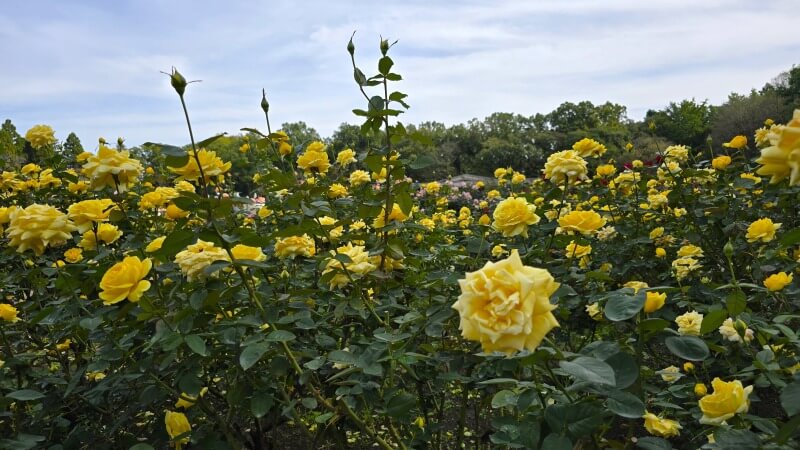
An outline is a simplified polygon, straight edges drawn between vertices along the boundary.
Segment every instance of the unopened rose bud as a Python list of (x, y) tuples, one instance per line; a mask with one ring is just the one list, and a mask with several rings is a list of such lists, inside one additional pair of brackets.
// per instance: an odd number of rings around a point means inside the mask
[(707, 393), (707, 387), (702, 383), (697, 383), (694, 388), (694, 394), (698, 397), (702, 397), (706, 395)]
[(733, 254), (734, 250), (732, 243), (729, 241), (724, 245), (723, 250), (724, 254), (727, 258), (731, 258)]
[(388, 40), (381, 39), (380, 46), (380, 50), (383, 56), (386, 56), (390, 46), (389, 45)]
[(738, 333), (741, 337), (744, 337), (747, 331), (747, 324), (743, 321), (741, 319), (737, 319), (735, 323), (734, 322), (734, 327)]
[(688, 373), (692, 373), (693, 372), (695, 368), (694, 364), (690, 362), (686, 362), (683, 366), (683, 370)]
[(263, 111), (267, 114), (269, 110), (269, 104), (266, 98), (264, 89), (262, 89), (262, 99), (260, 105)]
[(351, 38), (347, 45), (347, 50), (350, 55), (354, 55), (355, 46), (354, 45), (351, 36)]
[(172, 72), (170, 75), (170, 81), (172, 86), (180, 96), (183, 96), (187, 85), (188, 84), (185, 78), (173, 67)]

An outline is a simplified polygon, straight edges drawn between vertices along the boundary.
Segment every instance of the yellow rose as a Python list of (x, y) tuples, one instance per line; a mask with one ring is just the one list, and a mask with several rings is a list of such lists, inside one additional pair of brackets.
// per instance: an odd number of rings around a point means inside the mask
[(172, 220), (176, 220), (190, 216), (189, 215), (189, 211), (185, 211), (181, 209), (176, 205), (174, 203), (170, 203), (165, 210), (165, 214), (168, 219)]
[(10, 322), (16, 322), (20, 320), (18, 316), (18, 312), (17, 308), (10, 304), (0, 303), (0, 319)]
[(433, 195), (437, 195), (441, 189), (441, 185), (437, 182), (433, 181), (428, 183), (423, 187), (428, 194)]
[(281, 239), (278, 240), (275, 245), (275, 254), (280, 258), (293, 258), (296, 256), (301, 256), (310, 257), (315, 255), (316, 251), (314, 240), (306, 234), (299, 236), (292, 236)]
[[(197, 401), (197, 395), (189, 395), (185, 393), (181, 393), (179, 398), (174, 405), (175, 408), (179, 408), (185, 410), (195, 405)], [(199, 396), (202, 397), (207, 393), (208, 389), (207, 387), (202, 387), (199, 393)]]
[(475, 272), (466, 273), (465, 279), (459, 280), (461, 294), (453, 306), (460, 314), (460, 328), (463, 338), (480, 342), (484, 351), (488, 352), (497, 351), (508, 353), (524, 349), (535, 350), (547, 333), (559, 324), (551, 312), (556, 306), (550, 303), (549, 299), (559, 286), (547, 270), (523, 265), (517, 251), (513, 250), (507, 259), (496, 262), (487, 262), (483, 268)]
[(707, 393), (707, 387), (702, 383), (696, 383), (694, 387), (693, 391), (696, 397), (700, 398), (706, 395)]
[(579, 154), (582, 158), (593, 157), (598, 157), (603, 155), (606, 151), (606, 146), (592, 139), (588, 138), (583, 139), (574, 143), (571, 149)]
[(677, 254), (680, 257), (704, 257), (704, 251), (700, 247), (690, 244), (682, 246), (678, 251)]
[(102, 223), (97, 227), (97, 231), (91, 230), (87, 231), (83, 234), (78, 246), (86, 250), (95, 250), (97, 247), (97, 241), (99, 240), (107, 244), (111, 244), (121, 237), (123, 233), (114, 225), (106, 223)]
[(738, 413), (746, 413), (749, 408), (749, 395), (752, 391), (752, 386), (743, 387), (741, 381), (737, 380), (730, 382), (724, 382), (719, 378), (715, 378), (712, 382), (713, 393), (705, 396), (699, 400), (699, 406), (703, 414), (700, 419), (700, 423), (708, 425), (720, 425)]
[(80, 261), (83, 257), (81, 248), (71, 248), (64, 252), (64, 257), (67, 262), (72, 263), (76, 263)]
[(664, 153), (665, 155), (665, 160), (669, 161), (672, 160), (680, 162), (684, 162), (688, 160), (689, 149), (683, 145), (673, 145), (666, 148)]
[(170, 411), (166, 411), (165, 418), (165, 422), (166, 430), (171, 440), (173, 440), (178, 447), (189, 442), (189, 438), (188, 436), (175, 440), (178, 437), (191, 432), (191, 427), (186, 416), (183, 413)]
[(68, 209), (68, 215), (77, 228), (78, 232), (83, 233), (91, 229), (95, 223), (106, 222), (112, 209), (114, 209), (114, 202), (109, 199), (99, 199), (97, 200), (86, 200), (70, 205)]
[(345, 166), (356, 162), (355, 153), (352, 149), (348, 148), (338, 153), (337, 158), (337, 163), (342, 166)]
[(486, 214), (482, 214), (478, 220), (478, 222), (480, 225), (487, 226), (491, 224), (491, 218)]
[(54, 144), (56, 141), (54, 134), (54, 130), (49, 126), (39, 124), (41, 125), (35, 125), (26, 132), (25, 138), (31, 145), (34, 149), (38, 150), (46, 146)]
[(9, 212), (9, 225), (6, 233), (9, 239), (9, 246), (15, 247), (19, 254), (31, 248), (37, 256), (42, 254), (46, 246), (59, 246), (66, 242), (77, 227), (69, 220), (68, 216), (57, 209), (48, 205), (33, 204), (23, 209), (15, 208)]
[[(324, 275), (331, 272), (335, 273), (329, 281), (330, 290), (348, 285), (351, 279), (358, 279), (371, 272), (377, 269), (377, 265), (372, 262), (369, 255), (364, 246), (353, 246), (351, 242), (346, 245), (338, 247), (336, 252), (331, 251), (332, 258), (328, 259), (326, 266), (322, 274)], [(351, 261), (343, 263), (334, 257), (338, 254), (346, 255)], [(380, 257), (378, 257), (378, 265), (380, 262)]]
[(386, 218), (385, 208), (381, 210), (377, 217), (373, 220), (373, 227), (377, 229), (382, 228), (386, 225), (387, 218), (389, 223), (394, 222), (402, 222), (408, 219), (408, 216), (405, 214), (397, 203), (394, 203), (391, 211)]
[(499, 179), (505, 177), (508, 173), (508, 169), (504, 168), (496, 168), (494, 172), (494, 176)]
[(596, 303), (586, 304), (585, 309), (586, 313), (595, 321), (603, 321), (603, 311), (599, 304), (595, 302)]
[(142, 165), (138, 160), (130, 158), (128, 151), (118, 151), (101, 144), (97, 154), (88, 157), (82, 168), (82, 173), (86, 176), (91, 179), (91, 187), (95, 190), (102, 190), (105, 186), (123, 193), (136, 183), (142, 171)]
[(794, 111), (793, 117), (791, 121), (776, 131), (776, 137), (771, 146), (762, 149), (760, 157), (755, 161), (762, 166), (756, 171), (760, 175), (771, 175), (770, 183), (776, 183), (788, 177), (790, 186), (800, 184), (800, 109)]
[(366, 183), (369, 183), (371, 180), (370, 174), (368, 172), (361, 170), (355, 170), (350, 174), (349, 179), (351, 186), (359, 186)]
[(297, 158), (297, 166), (302, 169), (307, 173), (327, 173), (330, 166), (329, 158), (324, 145), (320, 141), (315, 141), (308, 145), (305, 152)]
[(788, 274), (785, 272), (781, 272), (768, 276), (763, 282), (764, 286), (770, 291), (773, 292), (781, 290), (793, 281), (793, 274)]
[(162, 245), (166, 238), (166, 236), (162, 236), (155, 239), (146, 246), (145, 251), (147, 253), (151, 253), (161, 249)]
[(712, 167), (717, 170), (724, 170), (730, 165), (732, 161), (731, 157), (725, 155), (717, 157), (712, 160)]
[(666, 254), (667, 254), (665, 249), (661, 247), (657, 247), (659, 248), (656, 248), (655, 253), (656, 257), (661, 258), (666, 256)]
[(748, 242), (754, 242), (759, 241), (767, 243), (773, 240), (777, 230), (781, 227), (782, 223), (773, 223), (770, 218), (762, 218), (751, 223), (748, 227), (746, 237)]
[(647, 411), (643, 417), (646, 430), (653, 435), (667, 438), (680, 435), (680, 431), (682, 427), (679, 422), (672, 420), (659, 417)]
[(106, 305), (114, 304), (120, 302), (126, 298), (133, 302), (138, 302), (141, 297), (150, 287), (152, 284), (144, 279), (152, 267), (152, 262), (148, 259), (141, 260), (134, 256), (124, 257), (122, 262), (117, 263), (105, 272), (99, 286), (101, 290), (99, 296)]
[(638, 293), (639, 290), (648, 288), (650, 286), (645, 282), (632, 280), (627, 282), (623, 285), (623, 287), (630, 288), (634, 290), (634, 294)]
[(737, 135), (728, 142), (722, 145), (727, 148), (731, 148), (739, 150), (747, 146), (748, 140), (746, 136), (741, 135)]
[(527, 232), (528, 226), (540, 222), (540, 217), (535, 214), (536, 209), (535, 205), (528, 203), (526, 199), (521, 196), (516, 198), (508, 198), (500, 202), (495, 209), (493, 216), (494, 220), (491, 227), (500, 232), (506, 237), (511, 237), (519, 235), (527, 238)]
[(573, 150), (565, 150), (563, 151), (554, 153), (549, 156), (544, 166), (545, 177), (556, 184), (572, 183), (587, 178), (587, 163), (578, 153)]
[(664, 305), (667, 297), (666, 293), (650, 292), (646, 292), (646, 298), (644, 308), (644, 313), (651, 313), (661, 309)]
[(611, 177), (616, 173), (616, 169), (613, 165), (609, 164), (604, 164), (606, 165), (601, 165), (596, 168), (596, 172), (597, 176), (604, 178)]
[(330, 186), (328, 193), (328, 197), (335, 199), (344, 197), (348, 195), (348, 191), (346, 187), (339, 183), (335, 183)]
[(266, 260), (266, 256), (263, 252), (261, 248), (249, 246), (241, 244), (238, 244), (232, 248), (231, 247), (231, 252), (236, 260), (250, 260), (254, 261), (259, 262)]
[(593, 211), (572, 211), (558, 219), (559, 227), (563, 230), (574, 232), (578, 232), (588, 236), (606, 224), (606, 220), (602, 218), (599, 214)]
[(565, 255), (569, 258), (582, 258), (591, 254), (592, 250), (591, 245), (580, 245), (572, 241), (565, 247)]
[[(212, 183), (213, 181), (222, 179), (231, 167), (231, 162), (225, 162), (215, 154), (217, 152), (201, 149), (197, 151), (196, 158), (192, 151), (189, 153), (189, 157), (186, 164), (179, 168), (168, 168), (174, 173), (178, 175), (176, 181), (194, 181), (201, 179), (201, 167), (203, 179), (207, 183)], [(198, 159), (200, 163), (198, 166)]]
[(512, 176), (511, 183), (515, 185), (521, 184), (526, 180), (526, 176), (522, 173), (521, 172), (517, 172)]
[(198, 239), (196, 243), (188, 246), (182, 251), (176, 254), (174, 261), (180, 266), (181, 270), (187, 277), (188, 281), (205, 278), (207, 276), (204, 272), (205, 268), (216, 261), (229, 261), (229, 257), (227, 253), (224, 249), (217, 247), (212, 243)]
[(700, 330), (703, 318), (703, 314), (697, 313), (696, 311), (692, 311), (676, 317), (675, 321), (679, 328), (678, 332), (683, 335), (692, 335), (697, 336), (700, 334)]
[(681, 376), (680, 369), (675, 366), (668, 366), (660, 371), (661, 377), (663, 381), (671, 383), (677, 381)]

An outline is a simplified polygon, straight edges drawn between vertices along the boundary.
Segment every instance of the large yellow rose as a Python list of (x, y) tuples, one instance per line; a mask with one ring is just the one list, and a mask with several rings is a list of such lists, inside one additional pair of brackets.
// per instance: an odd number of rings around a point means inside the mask
[(592, 139), (588, 138), (585, 138), (581, 140), (574, 143), (571, 149), (575, 151), (583, 158), (592, 157), (596, 157), (601, 156), (607, 151), (606, 146)]
[(378, 215), (374, 220), (372, 226), (377, 229), (382, 228), (386, 225), (387, 218), (389, 223), (396, 222), (403, 222), (409, 218), (402, 210), (400, 206), (396, 203), (394, 203), (392, 209), (388, 215), (388, 217), (386, 216), (385, 207)]
[(23, 209), (15, 208), (9, 212), (9, 225), (6, 233), (9, 239), (9, 246), (16, 247), (18, 254), (32, 248), (37, 256), (42, 254), (47, 246), (60, 246), (69, 239), (72, 231), (76, 229), (75, 225), (69, 220), (68, 216), (57, 209), (48, 205), (33, 204)]
[(494, 263), (489, 262), (480, 270), (466, 274), (465, 279), (459, 280), (461, 294), (453, 306), (460, 314), (460, 328), (463, 338), (480, 342), (484, 351), (488, 352), (497, 351), (508, 353), (524, 349), (535, 350), (547, 333), (553, 328), (560, 325), (551, 311), (557, 307), (550, 303), (549, 299), (559, 286), (546, 269), (524, 266), (517, 251), (513, 250), (508, 258)]
[(794, 111), (792, 120), (783, 127), (779, 128), (777, 132), (777, 138), (771, 146), (762, 149), (760, 158), (755, 161), (763, 166), (757, 170), (757, 175), (771, 175), (770, 183), (777, 183), (787, 177), (791, 178), (788, 184), (793, 185), (800, 184), (800, 109)]
[(109, 187), (120, 192), (124, 192), (136, 183), (142, 171), (142, 164), (137, 160), (129, 157), (129, 152), (125, 151), (118, 151), (101, 144), (97, 154), (89, 157), (83, 166), (82, 173), (86, 176), (91, 179), (91, 187), (95, 190), (100, 190), (105, 187)]
[(606, 224), (606, 220), (602, 218), (599, 214), (593, 211), (572, 211), (557, 220), (562, 231), (578, 232), (587, 235), (591, 234)]
[[(347, 245), (338, 247), (336, 252), (330, 251), (333, 257), (328, 260), (323, 275), (336, 271), (335, 275), (329, 280), (330, 289), (341, 287), (347, 285), (351, 279), (357, 279), (368, 273), (377, 269), (377, 265), (372, 263), (369, 255), (364, 246), (353, 246), (350, 242)], [(334, 257), (338, 254), (349, 256), (350, 262), (343, 263)], [(342, 270), (343, 266), (346, 272)]]
[(545, 163), (544, 172), (546, 178), (557, 184), (564, 184), (565, 182), (574, 183), (575, 181), (587, 178), (587, 163), (575, 150), (564, 150), (550, 155)]
[(670, 437), (678, 436), (682, 427), (679, 422), (673, 420), (662, 418), (650, 412), (645, 412), (647, 413), (643, 416), (645, 429), (651, 434), (657, 436), (669, 438)]
[(699, 406), (704, 415), (700, 419), (700, 423), (710, 425), (720, 425), (733, 416), (738, 413), (746, 413), (749, 408), (749, 395), (752, 391), (752, 386), (743, 387), (741, 381), (737, 380), (730, 382), (725, 382), (717, 377), (712, 382), (713, 393), (705, 396), (699, 400)]
[(114, 202), (109, 199), (94, 199), (92, 200), (86, 200), (70, 205), (68, 209), (68, 215), (75, 225), (81, 234), (91, 229), (94, 223), (107, 222), (110, 213), (113, 208)]
[(306, 234), (300, 236), (292, 236), (281, 239), (278, 240), (275, 245), (275, 254), (280, 258), (293, 258), (296, 256), (301, 256), (310, 257), (316, 255), (315, 241)]
[(227, 253), (224, 249), (217, 247), (212, 243), (198, 239), (197, 243), (187, 246), (186, 249), (176, 254), (174, 262), (178, 264), (189, 281), (205, 278), (204, 269), (216, 261), (229, 261), (229, 257)]
[(690, 311), (675, 318), (675, 321), (679, 328), (678, 331), (681, 335), (691, 335), (698, 336), (702, 325), (703, 315), (695, 311)]
[(122, 262), (117, 263), (106, 271), (99, 285), (102, 290), (99, 295), (104, 304), (108, 305), (117, 303), (127, 299), (133, 302), (138, 302), (141, 297), (150, 287), (152, 284), (144, 279), (152, 267), (152, 262), (148, 259), (141, 260), (134, 256), (124, 257)]
[[(186, 164), (179, 168), (170, 168), (170, 170), (178, 175), (177, 180), (184, 180), (193, 181), (198, 180), (201, 176), (201, 167), (204, 180), (207, 184), (214, 181), (221, 181), (224, 177), (225, 173), (229, 171), (231, 167), (231, 162), (225, 162), (216, 155), (217, 152), (201, 149), (197, 151), (197, 157), (190, 153), (189, 158)], [(200, 163), (198, 166), (198, 159)]]
[(320, 141), (310, 143), (305, 152), (297, 158), (297, 166), (302, 169), (307, 173), (326, 173), (330, 166), (329, 158), (324, 145)]
[(263, 252), (261, 248), (257, 247), (249, 246), (241, 244), (238, 244), (232, 248), (231, 252), (236, 260), (250, 260), (254, 261), (259, 262), (266, 260), (266, 256)]
[(16, 322), (20, 320), (18, 316), (18, 312), (17, 308), (10, 304), (4, 303), (0, 303), (0, 319), (10, 322)]
[(755, 242), (759, 241), (767, 243), (773, 240), (775, 236), (777, 229), (781, 227), (782, 223), (775, 223), (769, 218), (762, 218), (751, 223), (748, 227), (746, 237), (748, 242)]
[(540, 217), (535, 214), (536, 209), (535, 205), (528, 203), (526, 199), (522, 197), (515, 198), (508, 198), (500, 202), (497, 206), (493, 214), (494, 222), (493, 220), (492, 227), (503, 234), (503, 236), (510, 237), (521, 235), (527, 238), (527, 232), (528, 226), (540, 222)]
[(40, 149), (46, 146), (54, 144), (57, 141), (54, 135), (54, 131), (49, 125), (35, 125), (26, 132), (25, 138), (31, 145), (35, 149)]

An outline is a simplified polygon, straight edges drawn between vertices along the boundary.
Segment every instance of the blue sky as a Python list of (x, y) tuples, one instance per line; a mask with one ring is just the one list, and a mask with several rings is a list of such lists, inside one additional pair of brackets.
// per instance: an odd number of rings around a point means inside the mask
[(431, 120), (452, 124), (500, 111), (524, 114), (547, 113), (564, 101), (618, 102), (627, 106), (630, 118), (641, 118), (646, 110), (691, 97), (720, 104), (730, 92), (746, 93), (800, 62), (796, 0), (689, 0), (383, 1), (127, 0), (105, 1), (30, 0), (5, 2), (0, 17), (0, 51), (4, 60), (0, 76), (0, 121), (10, 117), (21, 133), (38, 122), (52, 125), (61, 139), (74, 130), (89, 149), (101, 135), (110, 140), (122, 135), (130, 145), (153, 141), (182, 144), (188, 141), (178, 99), (162, 72), (175, 65), (187, 78), (204, 80), (189, 87), (186, 96), (197, 134), (201, 138), (221, 132), (234, 133), (246, 126), (264, 127), (259, 105), (261, 88), (267, 89), (273, 124), (302, 120), (327, 136), (343, 122), (358, 123), (350, 110), (365, 107), (354, 83), (345, 44), (355, 29), (356, 56), (365, 72), (375, 72), (379, 34), (399, 42), (391, 52), (412, 108), (401, 120), (410, 123)]

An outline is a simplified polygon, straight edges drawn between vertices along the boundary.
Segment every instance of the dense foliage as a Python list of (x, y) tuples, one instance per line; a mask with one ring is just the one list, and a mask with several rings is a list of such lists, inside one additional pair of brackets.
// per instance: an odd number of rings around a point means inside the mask
[[(381, 39), (377, 74), (368, 77), (357, 67), (352, 39), (348, 46), (357, 87), (365, 99), (353, 112), (364, 121), (357, 131), (344, 126), (350, 144), (320, 142), (306, 127), (270, 129), (268, 99), (260, 101), (267, 129), (245, 129), (246, 138), (212, 137), (183, 148), (151, 142), (134, 151), (101, 141), (96, 153), (79, 152), (80, 142), (57, 143), (51, 128), (38, 124), (12, 145), (32, 154), (28, 163), (3, 172), (0, 182), (0, 303), (0, 445), (4, 448), (294, 448), (638, 448), (788, 449), (800, 446), (800, 341), (797, 334), (800, 287), (794, 278), (800, 267), (800, 110), (785, 126), (772, 121), (746, 135), (729, 135), (720, 147), (662, 146), (657, 124), (639, 131), (654, 153), (641, 161), (621, 122), (625, 109), (614, 105), (564, 104), (548, 119), (496, 116), (479, 132), (464, 126), (450, 128), (473, 152), (451, 151), (462, 169), (485, 158), (495, 166), (490, 183), (417, 182), (408, 176), (441, 163), (425, 153), (437, 124), (406, 128), (397, 119), (408, 106), (406, 94), (396, 91), (390, 42)], [(523, 150), (535, 163), (517, 167), (519, 126), (548, 145)], [(191, 130), (186, 79), (174, 69), (170, 77)], [(263, 204), (235, 194), (245, 176)], [(227, 157), (220, 148), (235, 146), (248, 162)], [(662, 121), (704, 105), (678, 105)]]

